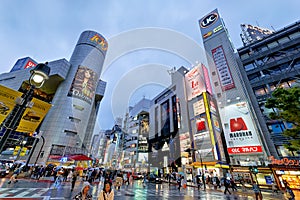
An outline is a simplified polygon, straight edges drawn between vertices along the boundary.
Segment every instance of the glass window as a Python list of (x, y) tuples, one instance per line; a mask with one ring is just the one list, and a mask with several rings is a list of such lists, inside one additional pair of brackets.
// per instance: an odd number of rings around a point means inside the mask
[(244, 66), (244, 67), (246, 71), (251, 71), (249, 70), (255, 69), (255, 67), (254, 63), (250, 63)]
[(285, 37), (278, 40), (278, 42), (282, 44), (289, 42), (291, 40), (287, 37)]
[(278, 46), (278, 42), (276, 40), (275, 42), (269, 43), (268, 46), (269, 48), (273, 48), (277, 46)]
[(264, 88), (260, 88), (255, 90), (255, 95), (258, 96), (265, 95), (266, 93), (265, 89)]
[(244, 54), (240, 56), (242, 60), (244, 60), (250, 57), (249, 56), (248, 54)]
[(300, 37), (300, 32), (295, 32), (297, 33), (294, 33), (288, 36), (292, 39), (295, 39)]

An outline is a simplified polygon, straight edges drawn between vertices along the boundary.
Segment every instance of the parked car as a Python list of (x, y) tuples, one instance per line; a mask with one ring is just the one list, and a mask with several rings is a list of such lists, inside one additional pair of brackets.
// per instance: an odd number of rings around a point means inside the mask
[(9, 170), (7, 169), (5, 165), (0, 165), (0, 176), (3, 177), (5, 177), (8, 173), (9, 175)]
[(136, 180), (143, 179), (143, 175), (139, 172), (138, 173), (134, 173), (132, 176), (133, 179)]
[(149, 182), (161, 184), (162, 183), (162, 179), (160, 178), (156, 175), (151, 173), (149, 176)]

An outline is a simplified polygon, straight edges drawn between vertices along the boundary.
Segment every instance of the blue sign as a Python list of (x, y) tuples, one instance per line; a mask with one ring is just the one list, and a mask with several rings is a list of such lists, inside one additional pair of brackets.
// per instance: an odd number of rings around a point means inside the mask
[(265, 176), (266, 184), (272, 185), (273, 184), (273, 180), (271, 176)]

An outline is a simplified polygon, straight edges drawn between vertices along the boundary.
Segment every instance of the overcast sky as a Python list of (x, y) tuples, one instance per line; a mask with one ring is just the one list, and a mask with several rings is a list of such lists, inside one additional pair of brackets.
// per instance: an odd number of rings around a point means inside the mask
[[(242, 47), (242, 43), (240, 39), (240, 24), (246, 23), (276, 30), (280, 29), (299, 20), (299, 14), (300, 0), (252, 0), (248, 2), (235, 0), (141, 0), (61, 0), (43, 1), (1, 0), (0, 9), (0, 24), (1, 28), (0, 35), (0, 73), (8, 72), (19, 58), (28, 56), (39, 62), (51, 61), (63, 58), (69, 60), (80, 34), (86, 30), (93, 30), (101, 34), (108, 40), (110, 55), (115, 54), (114, 59), (105, 63), (105, 67), (100, 78), (107, 82), (107, 90), (100, 108), (97, 126), (103, 129), (112, 128), (114, 118), (123, 112), (112, 114), (113, 107), (118, 103), (121, 94), (115, 92), (124, 89), (126, 85), (133, 85), (125, 98), (126, 105), (133, 105), (144, 96), (151, 99), (157, 90), (164, 88), (167, 84), (161, 77), (159, 81), (151, 82), (148, 73), (144, 74), (145, 83), (135, 81), (135, 74), (145, 71), (151, 66), (161, 69), (191, 65), (191, 60), (176, 47), (171, 47), (163, 41), (173, 39), (174, 43), (178, 43), (178, 39), (182, 37), (186, 38), (188, 45), (193, 46), (193, 42), (202, 47), (202, 42), (198, 20), (213, 10), (217, 8), (226, 25), (233, 43), (236, 48)], [(130, 46), (137, 37), (148, 37), (147, 34), (135, 34), (137, 29), (142, 29), (149, 33), (152, 29), (173, 32), (172, 37), (160, 37), (159, 31), (157, 37), (161, 40), (162, 46), (158, 46), (155, 51), (141, 41), (133, 50)], [(118, 47), (124, 45), (128, 47), (127, 52), (119, 52)], [(129, 41), (122, 40), (129, 31), (130, 35)], [(122, 85), (119, 89), (116, 85)], [(113, 42), (118, 41), (120, 45)], [(157, 89), (148, 90), (153, 87)]]

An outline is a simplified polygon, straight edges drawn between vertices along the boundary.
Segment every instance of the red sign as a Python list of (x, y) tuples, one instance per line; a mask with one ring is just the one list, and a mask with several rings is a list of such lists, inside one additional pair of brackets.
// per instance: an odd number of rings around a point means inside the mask
[(37, 65), (35, 63), (29, 60), (24, 67), (24, 69), (35, 67)]
[(233, 154), (248, 153), (261, 153), (262, 151), (262, 147), (260, 146), (245, 146), (241, 147), (237, 147), (227, 148), (229, 154)]
[(244, 122), (243, 118), (239, 117), (236, 119), (230, 119), (230, 131), (233, 132), (239, 131), (248, 130), (248, 129), (245, 122)]

